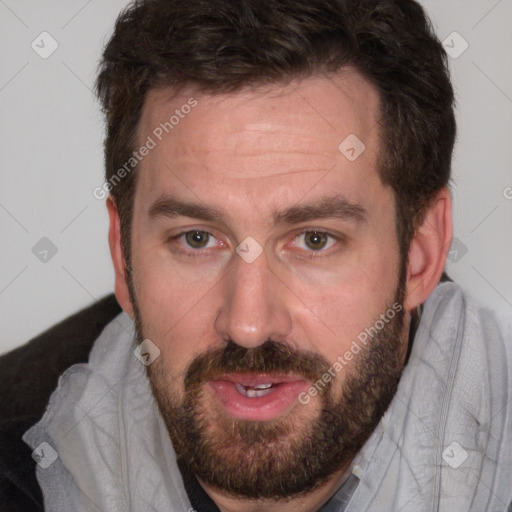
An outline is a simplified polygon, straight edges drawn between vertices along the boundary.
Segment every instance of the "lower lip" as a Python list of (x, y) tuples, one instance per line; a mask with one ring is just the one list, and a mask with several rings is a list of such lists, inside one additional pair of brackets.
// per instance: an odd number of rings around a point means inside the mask
[(250, 398), (243, 395), (236, 389), (234, 382), (223, 380), (208, 381), (209, 386), (214, 392), (225, 412), (235, 418), (250, 421), (265, 421), (275, 419), (284, 414), (297, 404), (299, 394), (308, 388), (308, 382), (302, 380), (282, 383), (272, 388), (271, 392), (260, 397)]

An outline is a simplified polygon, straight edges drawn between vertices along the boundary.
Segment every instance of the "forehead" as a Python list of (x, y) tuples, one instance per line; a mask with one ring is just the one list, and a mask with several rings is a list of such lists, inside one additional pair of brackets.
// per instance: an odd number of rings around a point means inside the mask
[[(270, 190), (276, 190), (282, 200), (295, 201), (323, 175), (322, 184), (325, 190), (340, 186), (352, 191), (357, 196), (363, 193), (360, 187), (374, 188), (381, 184), (376, 171), (379, 145), (378, 120), (379, 97), (374, 87), (356, 71), (347, 69), (331, 77), (313, 77), (285, 85), (274, 84), (227, 94), (208, 94), (186, 89), (177, 94), (170, 88), (151, 90), (147, 96), (139, 125), (138, 138), (142, 146), (149, 136), (156, 144), (139, 166), (137, 193), (154, 198), (162, 193), (175, 193), (177, 188), (195, 190), (198, 196), (214, 201), (224, 194), (234, 194), (234, 189), (248, 197), (265, 194), (272, 201)], [(364, 152), (352, 162), (339, 148), (345, 140), (364, 144)]]
[[(340, 136), (355, 133), (368, 142), (377, 119), (378, 95), (373, 85), (355, 70), (346, 69), (330, 77), (316, 76), (284, 85), (276, 84), (265, 85), (254, 89), (246, 88), (234, 93), (222, 94), (209, 94), (194, 92), (194, 88), (186, 88), (177, 94), (170, 88), (153, 89), (147, 94), (139, 126), (139, 135), (151, 133), (158, 126), (176, 116), (185, 107), (192, 96), (198, 101), (189, 118), (188, 122), (184, 122), (183, 112), (179, 119), (180, 128), (175, 124), (169, 135), (178, 143), (188, 139), (191, 144), (201, 145), (195, 149), (207, 151), (217, 151), (217, 139), (222, 135), (229, 134), (232, 148), (238, 148), (244, 142), (240, 135), (249, 132), (263, 138), (267, 135), (272, 149), (280, 149), (281, 140), (272, 138), (272, 134), (282, 129), (287, 131), (291, 138), (317, 134), (324, 137), (325, 145), (330, 145), (331, 139), (338, 140)], [(194, 131), (194, 139), (190, 140), (189, 126)]]

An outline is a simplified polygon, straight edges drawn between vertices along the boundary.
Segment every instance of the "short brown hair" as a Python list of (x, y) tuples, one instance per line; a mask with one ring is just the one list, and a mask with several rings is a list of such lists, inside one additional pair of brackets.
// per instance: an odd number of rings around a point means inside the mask
[[(145, 98), (150, 89), (164, 85), (178, 89), (191, 85), (203, 92), (233, 92), (244, 87), (333, 73), (348, 65), (353, 66), (377, 88), (380, 99), (380, 139), (379, 172), (382, 182), (394, 189), (397, 217), (398, 240), (402, 257), (406, 257), (411, 239), (431, 200), (440, 189), (448, 184), (455, 136), (454, 99), (444, 50), (421, 6), (414, 0), (137, 0), (118, 16), (113, 35), (105, 48), (96, 86), (107, 120), (105, 147), (106, 180), (110, 180), (129, 158), (135, 148), (137, 129)], [(125, 259), (130, 263), (130, 232), (137, 172), (132, 172), (111, 190), (119, 211)]]

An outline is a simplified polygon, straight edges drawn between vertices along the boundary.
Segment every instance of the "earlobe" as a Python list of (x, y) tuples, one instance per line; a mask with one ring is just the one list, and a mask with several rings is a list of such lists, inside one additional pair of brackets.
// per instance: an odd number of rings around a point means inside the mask
[(126, 264), (122, 248), (120, 222), (118, 210), (113, 198), (109, 196), (106, 202), (109, 218), (109, 243), (112, 260), (115, 272), (115, 294), (118, 301), (123, 309), (129, 316), (133, 318), (133, 308), (130, 297), (126, 276)]
[(406, 285), (406, 297), (404, 303), (405, 310), (410, 312), (427, 299), (439, 282), (444, 269), (452, 238), (452, 224), (451, 201), (449, 190), (445, 187), (440, 191), (432, 202), (421, 225), (417, 229), (410, 246)]

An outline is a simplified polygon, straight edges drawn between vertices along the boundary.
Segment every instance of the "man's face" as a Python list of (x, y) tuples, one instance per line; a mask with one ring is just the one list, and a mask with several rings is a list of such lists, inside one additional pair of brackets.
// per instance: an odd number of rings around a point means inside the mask
[[(139, 164), (132, 229), (132, 295), (139, 340), (149, 338), (160, 350), (160, 356), (148, 368), (153, 389), (177, 452), (185, 465), (207, 483), (234, 494), (275, 498), (311, 489), (343, 466), (371, 433), (393, 395), (402, 366), (405, 346), (403, 315), (385, 316), (396, 300), (401, 301), (399, 277), (401, 268), (396, 234), (393, 192), (382, 184), (377, 173), (378, 134), (376, 90), (358, 74), (348, 70), (333, 79), (317, 77), (297, 83), (223, 95), (208, 95), (185, 91), (174, 97), (169, 89), (149, 92), (139, 127), (139, 144), (145, 144), (149, 135), (156, 144)], [(386, 325), (363, 344), (361, 333), (372, 331), (384, 314)], [(318, 394), (308, 391), (326, 372), (331, 376)], [(174, 115), (172, 129), (157, 130)]]

